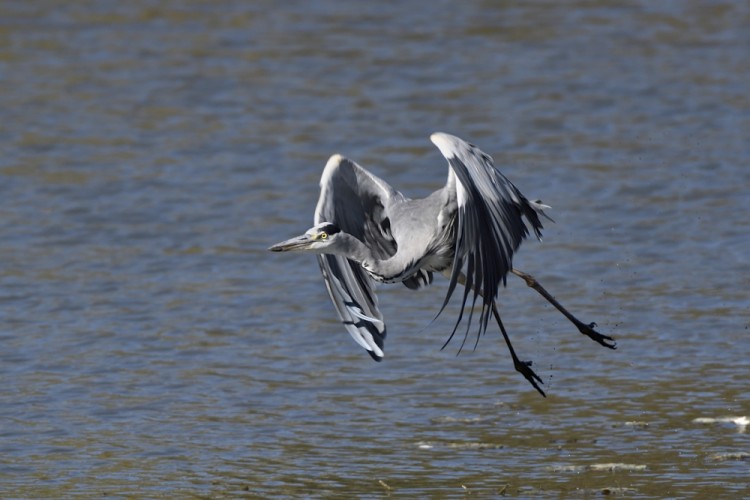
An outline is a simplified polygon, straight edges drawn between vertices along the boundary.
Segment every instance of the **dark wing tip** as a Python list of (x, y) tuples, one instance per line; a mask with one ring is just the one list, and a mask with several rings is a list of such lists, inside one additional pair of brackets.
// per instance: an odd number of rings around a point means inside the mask
[(367, 353), (371, 356), (373, 360), (377, 362), (381, 362), (383, 358), (372, 351), (368, 349)]

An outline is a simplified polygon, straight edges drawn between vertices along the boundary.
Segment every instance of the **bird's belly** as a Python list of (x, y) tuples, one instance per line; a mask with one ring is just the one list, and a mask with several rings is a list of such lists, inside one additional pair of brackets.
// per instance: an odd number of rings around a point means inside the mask
[(373, 270), (363, 266), (364, 269), (373, 280), (379, 283), (400, 283), (414, 275), (420, 268), (412, 265), (392, 275), (379, 274)]
[(403, 281), (409, 277), (403, 274), (395, 276), (391, 276), (389, 277), (377, 274), (368, 270), (367, 272), (371, 278), (375, 281), (379, 283), (384, 283), (388, 284), (393, 283), (398, 283)]
[(379, 283), (399, 283), (408, 279), (417, 273), (421, 267), (421, 261), (410, 264), (404, 268), (396, 271), (391, 271), (394, 273), (388, 275), (380, 273), (372, 269), (363, 264), (363, 268), (373, 280)]
[(376, 282), (389, 284), (402, 282), (410, 278), (422, 270), (441, 273), (452, 266), (452, 255), (443, 254), (439, 255), (434, 254), (411, 265), (402, 271), (392, 276), (387, 276), (379, 274), (368, 268), (364, 267), (369, 276)]

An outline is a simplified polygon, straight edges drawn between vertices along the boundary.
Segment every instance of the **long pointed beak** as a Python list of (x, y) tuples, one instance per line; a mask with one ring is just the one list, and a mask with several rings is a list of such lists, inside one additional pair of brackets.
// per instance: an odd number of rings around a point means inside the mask
[(308, 235), (304, 234), (276, 244), (268, 248), (269, 251), (277, 252), (298, 251), (307, 249), (314, 242)]

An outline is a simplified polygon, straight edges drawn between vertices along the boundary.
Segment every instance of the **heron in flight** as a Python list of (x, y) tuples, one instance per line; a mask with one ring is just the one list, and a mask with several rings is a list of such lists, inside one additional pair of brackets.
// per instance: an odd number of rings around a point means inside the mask
[(529, 232), (524, 218), (539, 239), (542, 225), (540, 218), (548, 207), (539, 201), (529, 201), (493, 164), (492, 158), (473, 145), (447, 133), (433, 133), (430, 138), (450, 164), (446, 186), (422, 199), (410, 199), (356, 163), (340, 155), (333, 155), (326, 164), (320, 183), (321, 191), (315, 212), (314, 226), (302, 235), (271, 246), (269, 250), (276, 252), (295, 251), (315, 253), (329, 294), (340, 319), (351, 336), (377, 361), (382, 360), (386, 329), (374, 289), (374, 283), (402, 283), (410, 289), (427, 287), (433, 281), (433, 273), (442, 273), (450, 280), (446, 296), (436, 316), (444, 310), (459, 283), (464, 286), (459, 314), (452, 332), (442, 348), (452, 339), (464, 318), (468, 301), (469, 306), (462, 348), (468, 337), (477, 300), (482, 300), (478, 315), (477, 340), (487, 330), (491, 315), (496, 321), (509, 350), (515, 367), (543, 397), (542, 380), (532, 369), (530, 361), (520, 361), (501, 320), (496, 303), (499, 287), (505, 284), (509, 273), (521, 278), (566, 316), (581, 332), (603, 346), (615, 349), (614, 339), (595, 331), (595, 323), (586, 324), (571, 314), (544, 289), (533, 276), (513, 268), (512, 257)]

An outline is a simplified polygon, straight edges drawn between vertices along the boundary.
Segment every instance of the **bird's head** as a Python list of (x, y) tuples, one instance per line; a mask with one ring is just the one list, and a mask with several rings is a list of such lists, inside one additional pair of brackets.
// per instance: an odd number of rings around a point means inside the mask
[(331, 253), (330, 250), (336, 244), (338, 236), (342, 233), (337, 225), (327, 222), (322, 222), (311, 228), (301, 235), (281, 242), (269, 247), (270, 251), (277, 252), (298, 251), (296, 252)]

